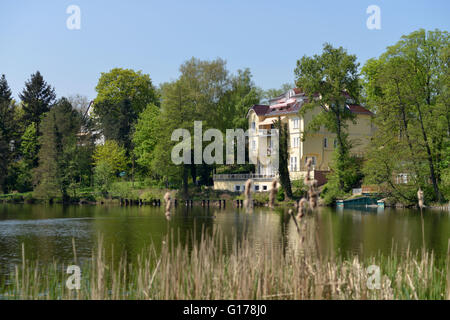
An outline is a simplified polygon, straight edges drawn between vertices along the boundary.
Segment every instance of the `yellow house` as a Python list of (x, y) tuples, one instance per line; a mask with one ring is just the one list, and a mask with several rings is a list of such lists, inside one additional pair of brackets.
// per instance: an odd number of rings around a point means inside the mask
[[(263, 145), (270, 152), (272, 145), (270, 140), (272, 135), (270, 131), (273, 127), (274, 122), (280, 118), (283, 123), (288, 123), (289, 139), (289, 159), (288, 166), (291, 180), (303, 179), (306, 173), (305, 165), (308, 158), (312, 158), (313, 170), (313, 176), (321, 185), (326, 181), (325, 176), (330, 169), (329, 167), (333, 153), (337, 145), (336, 135), (327, 131), (323, 126), (315, 134), (309, 134), (303, 142), (302, 140), (305, 129), (314, 116), (320, 112), (319, 108), (307, 111), (303, 116), (299, 115), (300, 110), (307, 99), (306, 95), (299, 88), (294, 88), (283, 94), (270, 100), (268, 105), (255, 105), (251, 107), (247, 115), (250, 130), (249, 141), (249, 153), (258, 154), (261, 143), (261, 137), (267, 138), (267, 143)], [(243, 191), (245, 181), (251, 177), (254, 181), (254, 191), (263, 191), (270, 190), (270, 181), (277, 177), (278, 171), (270, 165), (266, 165), (258, 159), (255, 168), (256, 173), (228, 175), (214, 175), (214, 189), (223, 189), (233, 191)], [(367, 145), (374, 131), (371, 119), (373, 114), (361, 105), (353, 104), (350, 100), (346, 107), (356, 115), (355, 122), (348, 122), (348, 131), (349, 139), (353, 144), (352, 153), (362, 156)]]

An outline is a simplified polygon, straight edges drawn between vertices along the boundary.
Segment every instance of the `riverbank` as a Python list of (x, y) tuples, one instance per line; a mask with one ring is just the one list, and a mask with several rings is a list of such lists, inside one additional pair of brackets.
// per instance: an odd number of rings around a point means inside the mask
[[(0, 203), (32, 204), (45, 203), (51, 202), (52, 203), (102, 205), (149, 205), (158, 206), (162, 204), (165, 192), (170, 192), (173, 200), (177, 199), (177, 204), (192, 206), (215, 206), (222, 207), (224, 204), (218, 202), (225, 200), (225, 204), (240, 207), (245, 197), (243, 193), (226, 191), (214, 190), (210, 188), (200, 187), (191, 187), (188, 191), (188, 196), (184, 195), (178, 190), (142, 186), (137, 182), (133, 187), (131, 182), (120, 182), (114, 184), (114, 187), (109, 191), (107, 195), (99, 193), (93, 188), (83, 188), (76, 191), (68, 200), (64, 201), (60, 198), (52, 199), (53, 200), (35, 198), (32, 192), (4, 194), (0, 194)], [(256, 192), (251, 194), (254, 206), (268, 206), (269, 198), (269, 192)], [(275, 205), (281, 207), (295, 207), (299, 199), (293, 199), (287, 200), (282, 196), (277, 195), (277, 197)], [(399, 208), (411, 208), (416, 206), (407, 206), (389, 199), (384, 199), (384, 207)], [(450, 210), (450, 202), (445, 204), (433, 203), (427, 206), (426, 209), (446, 210)], [(358, 196), (351, 196), (341, 200), (348, 200), (358, 198)], [(320, 197), (318, 206), (324, 206), (326, 205)]]

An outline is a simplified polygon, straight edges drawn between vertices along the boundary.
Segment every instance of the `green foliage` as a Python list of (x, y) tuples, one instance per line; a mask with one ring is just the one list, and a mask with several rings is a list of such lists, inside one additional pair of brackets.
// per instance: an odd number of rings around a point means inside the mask
[(122, 198), (136, 199), (138, 198), (138, 194), (137, 193), (128, 182), (117, 181), (112, 183), (109, 189), (109, 194), (111, 197)]
[(116, 141), (112, 140), (107, 140), (104, 145), (97, 146), (93, 155), (93, 159), (96, 166), (97, 166), (101, 163), (108, 163), (109, 167), (115, 175), (127, 169), (127, 163), (126, 152), (124, 148), (120, 146)]
[(96, 87), (97, 96), (94, 102), (94, 113), (99, 123), (106, 140), (115, 140), (125, 147), (128, 156), (131, 152), (132, 144), (133, 127), (137, 120), (139, 115), (146, 107), (149, 104), (159, 105), (159, 98), (150, 78), (149, 75), (129, 69), (114, 68), (109, 73), (102, 73), (100, 78)]
[[(362, 70), (364, 77), (364, 86), (367, 102), (376, 113), (375, 123), (378, 129), (369, 151), (367, 164), (364, 169), (367, 181), (383, 184), (386, 191), (404, 202), (413, 202), (417, 196), (412, 196), (420, 186), (424, 191), (430, 180), (433, 187), (432, 199), (427, 201), (444, 201), (440, 188), (442, 184), (442, 175), (448, 166), (449, 154), (447, 150), (449, 141), (450, 121), (448, 86), (449, 82), (448, 62), (450, 55), (450, 38), (448, 32), (419, 30), (405, 36), (396, 44), (390, 47), (377, 59), (369, 60)], [(398, 185), (395, 180), (398, 174), (408, 174), (409, 183)]]
[(285, 200), (285, 193), (283, 187), (279, 187), (277, 192), (276, 199), (279, 202), (281, 202)]
[(23, 156), (26, 161), (33, 166), (37, 165), (38, 161), (38, 157), (37, 157), (39, 149), (39, 144), (37, 134), (36, 124), (33, 121), (26, 129), (21, 139), (21, 152)]
[(154, 159), (154, 151), (157, 141), (158, 132), (160, 127), (159, 123), (160, 119), (160, 109), (156, 106), (150, 103), (146, 108), (139, 116), (138, 122), (135, 127), (135, 132), (133, 136), (134, 152), (133, 150), (137, 163), (148, 172), (153, 171), (152, 163)]
[(292, 192), (290, 178), (290, 174), (288, 168), (288, 156), (289, 158), (288, 145), (289, 137), (288, 124), (281, 122), (280, 116), (276, 122), (275, 121), (275, 126), (278, 130), (279, 134), (279, 154), (278, 152), (279, 169), (280, 183), (283, 189), (285, 190), (287, 199), (292, 199)]
[(11, 91), (4, 75), (0, 79), (0, 191), (7, 191), (6, 177), (8, 172), (8, 168), (13, 157), (13, 153), (10, 147), (11, 142), (14, 138), (15, 122), (14, 116), (15, 112), (14, 103), (13, 103)]
[(97, 96), (95, 100), (94, 109), (96, 113), (100, 111), (97, 105), (102, 103), (107, 102), (113, 105), (117, 105), (126, 99), (130, 100), (132, 107), (136, 114), (138, 114), (143, 111), (148, 104), (152, 103), (158, 105), (158, 97), (149, 75), (148, 74), (144, 74), (140, 71), (135, 71), (131, 69), (115, 68), (106, 73), (101, 73), (97, 86), (96, 85)]
[(354, 102), (358, 101), (360, 93), (360, 87), (358, 73), (358, 65), (355, 55), (349, 55), (342, 47), (334, 48), (329, 44), (325, 44), (321, 55), (315, 55), (312, 57), (303, 56), (297, 63), (297, 68), (295, 69), (296, 79), (296, 85), (304, 90), (308, 96), (308, 102), (302, 108), (301, 113), (303, 114), (308, 110), (320, 108), (319, 114), (315, 116), (309, 124), (306, 131), (306, 135), (311, 131), (317, 131), (323, 126), (331, 132), (336, 134), (338, 145), (339, 156), (337, 157), (334, 169), (340, 172), (337, 177), (340, 188), (347, 189), (342, 172), (349, 172), (352, 168), (347, 168), (350, 150), (350, 146), (346, 132), (348, 126), (347, 121), (354, 120), (355, 115), (349, 111), (346, 106), (349, 101)]
[(9, 169), (8, 176), (8, 185), (10, 190), (16, 190), (20, 192), (27, 192), (33, 190), (33, 183), (32, 168), (29, 163), (29, 162), (23, 159), (12, 164)]
[(61, 98), (56, 104), (46, 115), (41, 124), (43, 136), (39, 137), (41, 147), (38, 154), (39, 161), (39, 165), (35, 170), (35, 181), (37, 186), (35, 190), (35, 196), (49, 200), (61, 197), (65, 202), (69, 197), (69, 189), (75, 197), (74, 191), (79, 187), (77, 171), (79, 150), (77, 144), (77, 135), (80, 131), (81, 125), (80, 114), (74, 110), (67, 99)]
[(22, 101), (22, 105), (24, 112), (24, 117), (23, 119), (27, 126), (34, 122), (36, 125), (38, 136), (40, 132), (39, 127), (41, 117), (44, 113), (48, 112), (55, 101), (56, 97), (55, 91), (43, 78), (40, 72), (38, 70), (36, 73), (31, 75), (30, 79), (25, 83), (25, 87), (19, 96)]
[(321, 194), (321, 196), (324, 200), (325, 204), (330, 205), (334, 203), (334, 201), (350, 195), (352, 188), (360, 187), (363, 176), (361, 170), (362, 164), (362, 160), (346, 153), (343, 156), (337, 149), (333, 155), (332, 161), (330, 165), (331, 171), (327, 176), (327, 181)]
[(115, 178), (115, 171), (109, 162), (105, 161), (101, 161), (99, 162), (98, 162), (94, 170), (94, 178), (95, 184), (99, 192), (100, 192), (105, 196), (107, 195)]
[(298, 199), (299, 198), (303, 197), (306, 193), (308, 189), (306, 185), (304, 184), (304, 180), (300, 179), (302, 180), (293, 180), (291, 183), (293, 197)]
[(320, 195), (323, 200), (325, 205), (334, 205), (336, 200), (345, 198), (351, 195), (349, 194), (351, 193), (347, 193), (342, 190), (339, 185), (338, 181), (335, 179), (330, 179), (324, 187)]

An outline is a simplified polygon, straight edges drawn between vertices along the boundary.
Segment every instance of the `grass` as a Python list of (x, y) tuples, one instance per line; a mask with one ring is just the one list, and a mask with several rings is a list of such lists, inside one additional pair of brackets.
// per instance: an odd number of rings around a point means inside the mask
[[(163, 241), (161, 250), (157, 254), (156, 245), (151, 245), (140, 254), (135, 263), (127, 263), (125, 256), (115, 263), (106, 261), (103, 240), (99, 241), (90, 261), (82, 265), (81, 290), (68, 290), (65, 285), (68, 276), (65, 272), (65, 268), (56, 262), (43, 266), (34, 261), (26, 261), (24, 252), (22, 262), (0, 288), (0, 298), (11, 299), (442, 299), (449, 298), (450, 280), (447, 276), (448, 262), (437, 265), (433, 254), (424, 251), (415, 253), (407, 252), (401, 256), (393, 252), (388, 256), (379, 255), (363, 261), (356, 257), (321, 257), (316, 248), (313, 224), (308, 230), (302, 225), (302, 235), (296, 243), (286, 248), (270, 242), (257, 245), (245, 238), (240, 241), (226, 239), (219, 229), (214, 229), (208, 234), (204, 231), (200, 239), (192, 239), (190, 247), (181, 245), (172, 234)], [(370, 290), (367, 285), (370, 276), (365, 269), (370, 265), (378, 265), (381, 270), (381, 289)], [(76, 261), (76, 249), (74, 245), (74, 264)]]

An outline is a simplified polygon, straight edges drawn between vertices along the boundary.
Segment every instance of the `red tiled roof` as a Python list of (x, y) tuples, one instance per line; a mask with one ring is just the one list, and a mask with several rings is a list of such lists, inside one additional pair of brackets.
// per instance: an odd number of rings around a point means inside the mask
[(358, 114), (362, 114), (373, 115), (373, 113), (371, 111), (360, 105), (352, 104), (348, 104), (349, 110), (353, 113)]
[(267, 105), (255, 105), (250, 109), (253, 109), (258, 116), (265, 115), (267, 111), (269, 108), (269, 106)]

